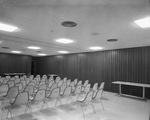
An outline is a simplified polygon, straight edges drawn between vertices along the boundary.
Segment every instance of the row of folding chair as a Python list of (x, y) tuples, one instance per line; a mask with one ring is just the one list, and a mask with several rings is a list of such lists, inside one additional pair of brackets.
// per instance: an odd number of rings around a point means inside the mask
[[(49, 81), (49, 85), (50, 83), (51, 85), (46, 86), (45, 81), (46, 83), (46, 77), (44, 82), (44, 80), (41, 80), (40, 82), (36, 79), (32, 79), (34, 78), (30, 79), (30, 81), (27, 85), (23, 92), (27, 92), (28, 94), (28, 96), (30, 103), (39, 102), (37, 101), (42, 101), (43, 105), (47, 103), (46, 101), (51, 99), (54, 98), (56, 98), (56, 105), (59, 100), (59, 102), (61, 101), (60, 98), (65, 98), (63, 97), (71, 98), (70, 95), (71, 94), (75, 94), (73, 95), (80, 94), (81, 92), (83, 87), (86, 87), (85, 84), (82, 86), (82, 81), (76, 82), (77, 80), (75, 79), (74, 81), (63, 79), (63, 83), (62, 80), (58, 80), (60, 81), (56, 83), (56, 81), (52, 80)], [(16, 96), (17, 94), (17, 92), (13, 92), (13, 95), (11, 96)], [(75, 89), (73, 93), (72, 91), (72, 87), (73, 85)], [(30, 106), (28, 104), (28, 108), (29, 108), (31, 112), (32, 111)], [(6, 95), (7, 97), (11, 94), (8, 92), (9, 94)], [(36, 90), (35, 92), (35, 88), (38, 88), (37, 92)], [(48, 91), (49, 91), (49, 94), (45, 93)], [(76, 88), (75, 85), (72, 84), (75, 83), (76, 83)], [(18, 94), (18, 95), (22, 93), (22, 92)], [(88, 90), (90, 88), (89, 86)], [(16, 90), (15, 87), (14, 90)], [(68, 81), (68, 85), (67, 83)], [(13, 91), (12, 89), (11, 91)], [(42, 87), (43, 86), (45, 87)], [(16, 98), (17, 100), (17, 97)], [(46, 97), (46, 100), (45, 99)]]
[[(56, 99), (55, 107), (59, 101), (61, 104), (61, 99), (65, 97), (67, 97), (71, 99), (71, 88), (69, 85), (65, 90), (63, 94), (60, 95), (60, 89), (58, 88), (54, 88), (49, 96), (46, 96), (46, 90), (39, 90), (36, 94), (33, 99), (29, 99), (29, 93), (25, 91), (22, 92), (17, 95), (14, 101), (15, 102), (12, 102), (9, 106), (5, 106), (5, 109), (9, 109), (8, 110), (6, 118), (8, 117), (9, 113), (11, 114), (11, 118), (12, 118), (12, 114), (11, 110), (15, 107), (12, 106), (20, 105), (24, 105), (26, 106), (24, 112), (26, 113), (27, 111), (31, 112), (32, 110), (31, 104), (32, 105), (38, 102), (42, 102), (41, 110), (45, 104), (48, 108), (48, 103), (46, 103), (52, 100), (52, 99)], [(100, 99), (102, 94), (102, 89), (100, 89), (95, 93), (97, 94), (93, 96), (93, 90), (91, 93), (91, 91), (87, 93), (84, 99), (84, 100), (81, 101), (77, 100), (77, 102), (81, 104), (82, 103), (91, 104), (91, 101), (97, 99), (102, 100)], [(17, 94), (17, 93), (13, 91), (13, 95)], [(84, 113), (82, 110), (84, 117), (85, 117)], [(103, 103), (100, 100), (101, 104)], [(102, 104), (103, 110), (104, 108)], [(7, 94), (12, 94), (10, 93), (9, 93)]]

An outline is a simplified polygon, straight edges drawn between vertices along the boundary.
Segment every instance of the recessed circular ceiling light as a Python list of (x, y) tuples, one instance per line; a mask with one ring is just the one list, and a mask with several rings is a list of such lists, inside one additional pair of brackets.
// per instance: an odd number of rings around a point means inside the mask
[(74, 42), (73, 40), (64, 38), (59, 38), (61, 39), (57, 39), (56, 42), (62, 43), (66, 44)]
[(35, 51), (38, 53), (42, 53), (42, 51)]
[(21, 53), (21, 51), (10, 51), (13, 53)]
[(42, 48), (39, 47), (37, 46), (29, 46), (26, 48), (31, 49), (37, 50)]
[(96, 32), (92, 32), (94, 33), (90, 33), (91, 35), (96, 36), (100, 35), (100, 33)]
[(66, 54), (70, 52), (67, 51), (57, 51), (60, 53)]
[(42, 53), (37, 54), (40, 56), (46, 56), (48, 54)]
[(110, 42), (114, 42), (119, 40), (117, 39), (109, 39), (106, 41)]
[(97, 46), (91, 46), (93, 47), (89, 47), (89, 49), (94, 50), (102, 50), (104, 48)]
[(67, 27), (73, 27), (77, 26), (77, 23), (76, 23), (72, 21), (63, 21), (61, 24), (62, 26)]

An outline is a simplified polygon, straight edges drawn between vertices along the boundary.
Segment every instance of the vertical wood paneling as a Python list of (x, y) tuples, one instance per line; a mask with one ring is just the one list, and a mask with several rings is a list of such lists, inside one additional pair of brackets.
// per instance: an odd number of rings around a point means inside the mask
[(18, 72), (23, 73), (27, 73), (25, 74), (31, 73), (31, 63), (32, 57), (23, 55), (18, 55), (8, 54), (0, 53), (0, 75), (3, 75), (3, 73), (16, 73)]
[[(53, 56), (38, 58), (36, 59), (37, 65), (37, 74), (46, 74), (53, 73), (58, 74), (62, 77), (67, 77), (71, 79), (75, 79), (76, 78), (80, 79), (84, 81), (87, 79), (89, 79), (92, 85), (96, 82), (102, 83), (100, 82), (105, 81), (105, 90), (109, 91), (118, 92), (118, 87), (117, 85), (113, 85), (112, 82), (117, 80), (121, 81), (125, 81), (141, 83), (149, 83), (150, 85), (150, 54), (149, 56), (150, 51), (150, 47), (142, 47), (140, 48), (134, 48), (126, 49), (114, 50), (95, 52), (88, 53), (84, 53), (65, 55), (57, 56)], [(134, 87), (124, 86), (123, 91), (126, 92), (137, 95), (141, 96), (141, 88)], [(146, 89), (146, 97), (150, 99), (150, 89)]]

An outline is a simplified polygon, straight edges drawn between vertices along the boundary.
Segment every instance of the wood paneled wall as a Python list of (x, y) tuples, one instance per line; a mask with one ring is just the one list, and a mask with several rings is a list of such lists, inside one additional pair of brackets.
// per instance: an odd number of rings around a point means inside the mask
[(30, 56), (20, 55), (10, 54), (0, 53), (0, 75), (3, 75), (3, 73), (19, 73), (17, 72), (22, 73), (27, 73), (25, 74), (31, 73), (31, 63), (32, 57)]
[[(127, 49), (113, 50), (96, 52), (84, 53), (75, 54), (63, 55), (53, 56), (38, 58), (36, 60), (36, 64), (37, 62), (36, 68), (37, 74), (42, 74), (40, 75), (52, 73), (58, 74), (62, 77), (67, 77), (73, 79), (77, 78), (83, 80), (89, 79), (92, 85), (96, 82), (102, 83), (100, 82), (105, 81), (105, 90), (107, 91), (118, 92), (118, 86), (111, 83), (114, 81), (126, 81), (140, 83), (146, 83), (150, 84), (150, 47), (141, 47), (139, 48), (133, 48)], [(140, 92), (140, 88), (124, 86), (123, 90), (124, 92), (128, 92), (131, 94), (140, 96), (142, 92)], [(150, 99), (150, 89), (146, 89), (146, 97)]]

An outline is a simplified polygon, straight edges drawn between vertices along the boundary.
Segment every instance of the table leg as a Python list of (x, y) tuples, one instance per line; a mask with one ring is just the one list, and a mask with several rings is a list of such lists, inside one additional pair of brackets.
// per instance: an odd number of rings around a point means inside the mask
[(121, 95), (121, 84), (119, 84), (119, 95)]
[(143, 87), (143, 94), (142, 98), (145, 99), (145, 87)]

